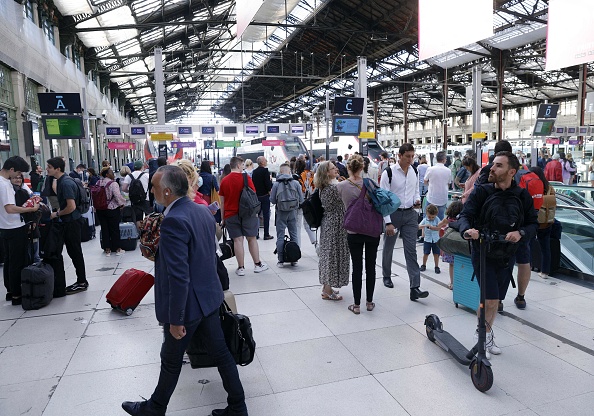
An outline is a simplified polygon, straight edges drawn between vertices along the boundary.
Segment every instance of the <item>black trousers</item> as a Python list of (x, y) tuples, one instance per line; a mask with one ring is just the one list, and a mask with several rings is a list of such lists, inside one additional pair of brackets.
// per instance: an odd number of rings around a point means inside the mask
[(29, 246), (28, 225), (24, 225), (14, 229), (4, 229), (0, 231), (4, 253), (4, 263), (3, 272), (4, 284), (7, 291), (11, 293), (13, 297), (21, 297), (21, 270), (32, 262), (28, 254)]
[(363, 252), (365, 248), (365, 263), (366, 285), (366, 298), (367, 302), (372, 302), (374, 293), (376, 273), (376, 266), (375, 266), (380, 237), (372, 237), (361, 234), (348, 234), (347, 239), (353, 265), (352, 276), (354, 303), (356, 305), (360, 305), (362, 286), (363, 258)]
[(77, 279), (77, 283), (87, 283), (85, 266), (81, 242), (81, 228), (84, 220), (86, 222), (85, 218), (80, 218), (76, 220), (61, 223), (63, 231), (64, 243), (68, 254), (72, 261), (76, 271)]
[(101, 249), (110, 249), (110, 251), (114, 252), (121, 248), (120, 233), (119, 225), (121, 218), (121, 210), (118, 208), (115, 209), (97, 210), (96, 213), (101, 229)]

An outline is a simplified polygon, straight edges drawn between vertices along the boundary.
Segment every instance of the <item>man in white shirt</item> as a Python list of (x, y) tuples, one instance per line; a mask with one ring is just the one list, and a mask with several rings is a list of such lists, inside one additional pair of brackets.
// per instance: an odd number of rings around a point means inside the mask
[(415, 154), (414, 147), (409, 143), (404, 143), (399, 150), (399, 162), (390, 166), (392, 176), (386, 170), (381, 174), (380, 187), (396, 194), (401, 202), (400, 208), (392, 214), (384, 218), (386, 223), (382, 259), (382, 268), (384, 285), (392, 289), (393, 285), (391, 278), (391, 270), (393, 251), (396, 240), (396, 228), (402, 236), (406, 263), (410, 282), (410, 299), (414, 301), (428, 296), (428, 291), (420, 291), (420, 270), (417, 260), (416, 242), (418, 227), (418, 215), (414, 208), (420, 207), (419, 183), (417, 174), (411, 165)]
[(443, 221), (448, 200), (448, 193), (449, 187), (452, 181), (451, 172), (449, 168), (445, 167), (446, 155), (445, 151), (441, 151), (436, 154), (436, 165), (428, 168), (425, 174), (424, 183), (428, 186), (427, 197), (427, 202), (438, 207), (438, 218)]
[(143, 170), (144, 164), (141, 160), (134, 162), (134, 172), (127, 174), (122, 183), (122, 191), (129, 192), (129, 188), (132, 181), (131, 175), (136, 179), (140, 180), (144, 189), (145, 199), (141, 201), (133, 201), (132, 195), (130, 195), (130, 199), (135, 215), (138, 227), (140, 227), (140, 224), (144, 217), (144, 214), (148, 214), (151, 212), (148, 192), (149, 182), (149, 173)]
[(30, 209), (15, 205), (15, 192), (10, 180), (29, 171), (29, 166), (25, 160), (17, 155), (6, 160), (0, 172), (0, 238), (2, 242), (4, 251), (4, 265), (3, 270), (4, 284), (7, 290), (6, 301), (12, 301), (12, 305), (21, 305), (21, 271), (28, 265), (28, 259), (26, 255), (28, 240), (28, 226), (23, 220), (20, 214), (34, 212), (39, 209), (39, 203), (35, 203)]

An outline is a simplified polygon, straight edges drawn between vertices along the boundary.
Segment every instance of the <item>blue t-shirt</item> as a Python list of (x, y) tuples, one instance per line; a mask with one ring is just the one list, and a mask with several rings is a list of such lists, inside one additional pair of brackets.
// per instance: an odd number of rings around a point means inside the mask
[[(424, 240), (426, 242), (436, 242), (440, 239), (438, 230), (432, 230), (428, 228), (424, 228), (425, 235)], [(424, 225), (437, 226), (441, 220), (436, 216), (433, 220), (430, 220), (426, 217), (425, 216), (419, 225)]]
[[(73, 199), (76, 204), (79, 199), (79, 189), (77, 184), (72, 178), (65, 174), (58, 179), (57, 186), (57, 194), (60, 210), (66, 209), (68, 199)], [(81, 218), (81, 214), (76, 208), (72, 213), (68, 215), (60, 216), (60, 219), (65, 222), (67, 222)]]

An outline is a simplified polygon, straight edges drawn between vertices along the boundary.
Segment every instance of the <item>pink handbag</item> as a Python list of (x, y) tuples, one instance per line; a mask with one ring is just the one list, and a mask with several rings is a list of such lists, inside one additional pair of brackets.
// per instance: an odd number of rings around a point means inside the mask
[(363, 185), (359, 197), (351, 202), (345, 213), (343, 224), (343, 227), (348, 231), (353, 233), (365, 235), (373, 237), (379, 237), (383, 230), (383, 217), (374, 208), (372, 203), (366, 197), (367, 188)]

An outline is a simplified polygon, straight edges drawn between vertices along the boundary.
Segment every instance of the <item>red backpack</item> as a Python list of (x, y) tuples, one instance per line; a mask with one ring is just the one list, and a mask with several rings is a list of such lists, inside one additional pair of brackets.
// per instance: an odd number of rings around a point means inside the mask
[(529, 172), (521, 176), (519, 186), (527, 190), (532, 197), (535, 210), (540, 210), (543, 203), (544, 184), (543, 183), (538, 176), (538, 175), (533, 172)]
[(114, 181), (109, 181), (103, 186), (98, 183), (90, 187), (93, 204), (96, 210), (107, 210), (109, 201), (110, 201), (107, 196), (106, 188), (111, 185)]

